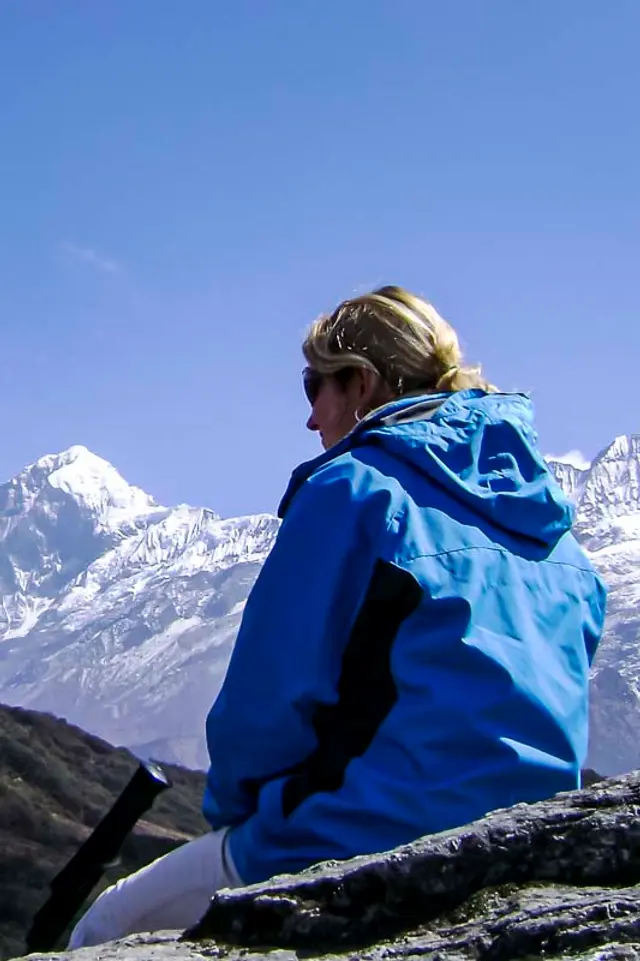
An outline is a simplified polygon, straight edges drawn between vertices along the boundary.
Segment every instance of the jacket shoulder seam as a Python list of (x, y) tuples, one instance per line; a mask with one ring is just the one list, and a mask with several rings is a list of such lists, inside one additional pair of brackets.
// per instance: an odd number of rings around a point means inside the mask
[[(413, 554), (404, 558), (405, 562), (410, 562), (424, 558), (433, 558), (442, 557), (455, 554), (475, 552), (491, 552), (501, 554), (505, 556), (511, 557), (515, 556), (514, 552), (500, 547), (485, 545), (468, 545), (464, 547)], [(596, 571), (590, 567), (585, 567), (565, 561), (557, 560), (549, 558), (543, 558), (537, 563), (549, 564), (560, 567), (564, 567), (598, 577)]]

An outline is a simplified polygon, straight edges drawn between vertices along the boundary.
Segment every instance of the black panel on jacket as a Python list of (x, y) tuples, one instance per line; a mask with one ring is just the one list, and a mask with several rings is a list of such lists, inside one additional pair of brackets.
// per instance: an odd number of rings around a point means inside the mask
[(364, 601), (356, 619), (344, 652), (336, 705), (319, 705), (313, 721), (318, 743), (313, 753), (293, 770), (283, 789), (282, 803), (284, 816), (289, 816), (309, 796), (318, 792), (335, 791), (342, 786), (347, 767), (351, 760), (365, 753), (379, 728), (397, 700), (397, 691), (391, 669), (391, 650), (402, 622), (418, 607), (422, 594), (422, 589), (412, 575), (388, 562), (377, 561)]

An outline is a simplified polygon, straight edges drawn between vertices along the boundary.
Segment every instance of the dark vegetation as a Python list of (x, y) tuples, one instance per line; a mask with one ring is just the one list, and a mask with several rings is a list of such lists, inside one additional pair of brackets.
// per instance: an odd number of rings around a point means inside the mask
[[(53, 716), (0, 705), (0, 960), (25, 953), (24, 938), (36, 912), (48, 895), (50, 882), (109, 809), (136, 770), (138, 762), (128, 751), (116, 748)], [(104, 886), (207, 830), (200, 810), (205, 774), (162, 764), (174, 787), (163, 793), (124, 844), (119, 862), (105, 874)]]

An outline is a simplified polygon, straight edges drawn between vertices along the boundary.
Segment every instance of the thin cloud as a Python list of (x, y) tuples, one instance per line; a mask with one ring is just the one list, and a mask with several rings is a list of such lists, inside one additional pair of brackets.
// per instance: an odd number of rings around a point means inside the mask
[(586, 470), (592, 465), (586, 457), (579, 449), (573, 449), (564, 454), (558, 455), (551, 454), (545, 455), (547, 460), (555, 461), (567, 464), (580, 470)]
[(93, 248), (71, 242), (64, 242), (61, 246), (62, 251), (68, 258), (93, 268), (103, 273), (115, 274), (123, 272), (123, 266), (112, 258), (105, 255)]

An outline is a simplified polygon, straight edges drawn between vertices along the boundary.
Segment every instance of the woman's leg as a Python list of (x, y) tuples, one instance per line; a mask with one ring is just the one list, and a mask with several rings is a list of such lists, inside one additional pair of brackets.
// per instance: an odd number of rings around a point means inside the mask
[(205, 912), (214, 893), (221, 888), (242, 886), (242, 883), (228, 854), (226, 840), (227, 828), (205, 835), (183, 845), (108, 888), (100, 895), (74, 928), (69, 943), (69, 949), (96, 945), (134, 933), (170, 929), (183, 929), (195, 923)]

